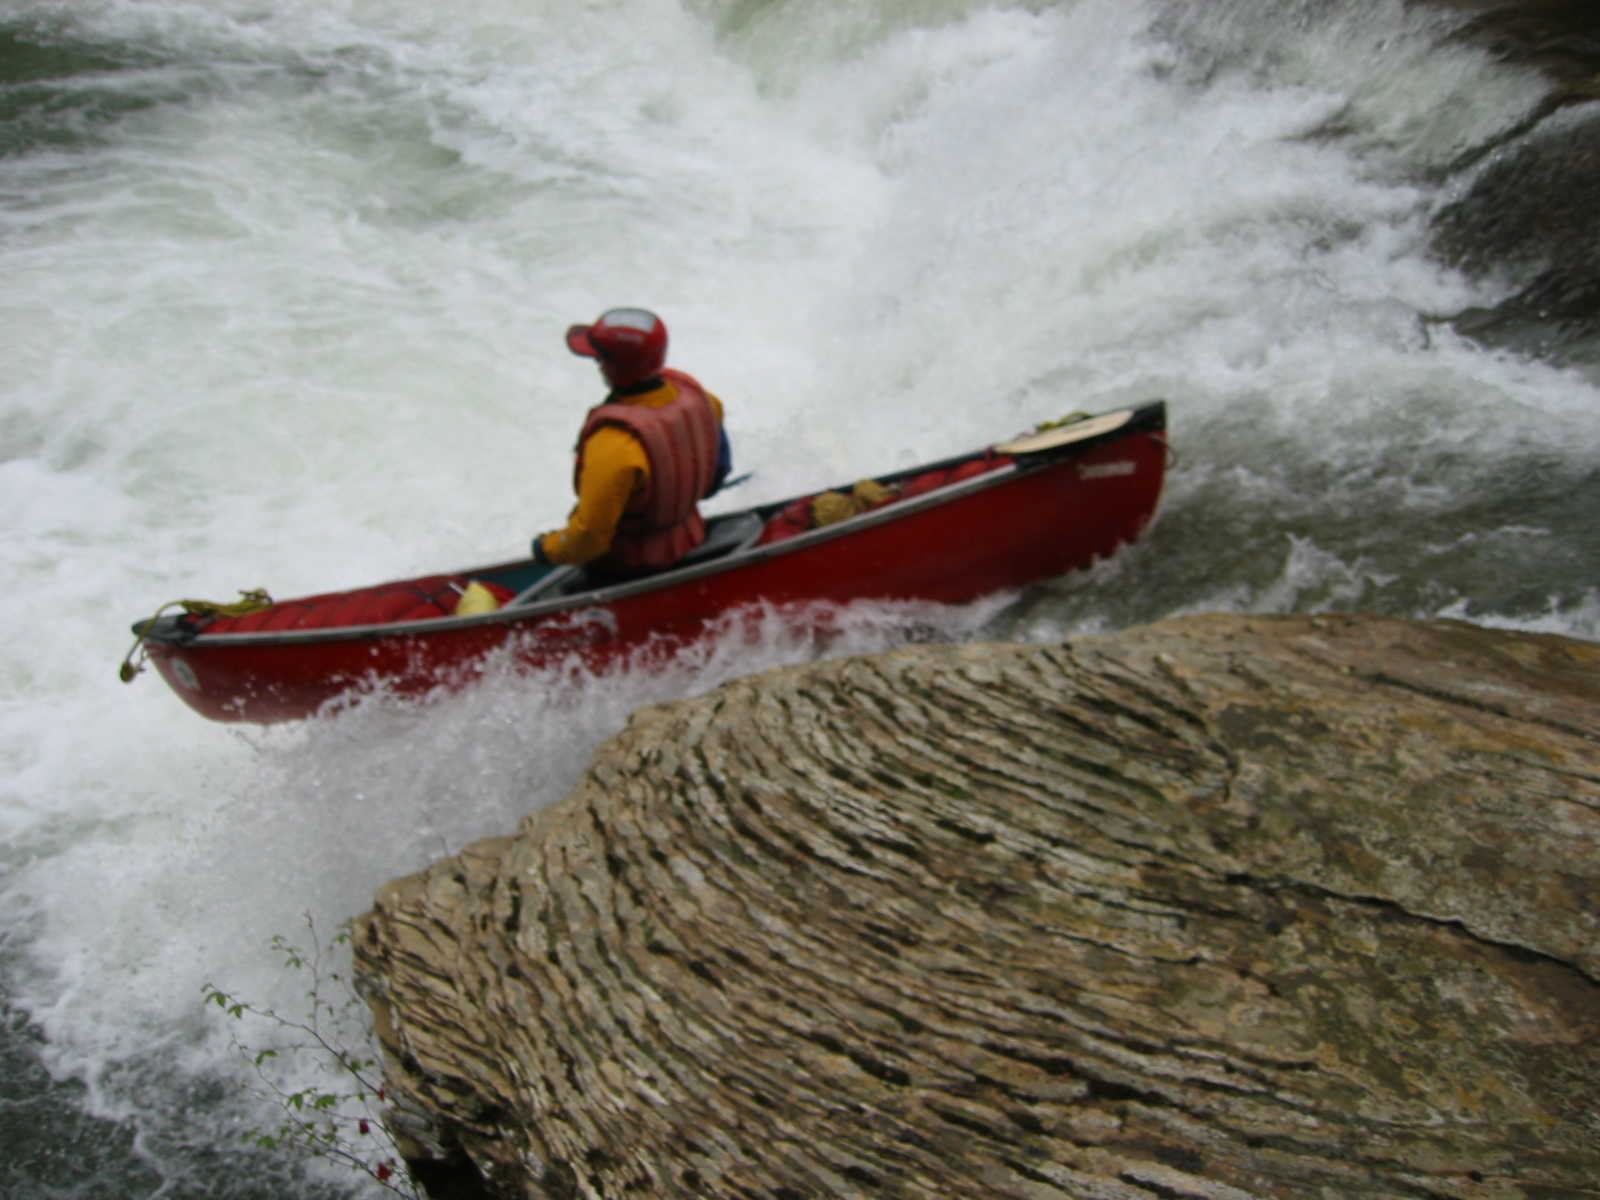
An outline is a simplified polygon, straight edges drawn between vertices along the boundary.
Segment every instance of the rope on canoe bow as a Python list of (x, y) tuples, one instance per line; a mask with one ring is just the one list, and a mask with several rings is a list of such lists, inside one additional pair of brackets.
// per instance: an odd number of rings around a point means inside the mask
[(123, 683), (129, 683), (143, 671), (148, 657), (145, 640), (162, 615), (169, 609), (180, 608), (188, 615), (201, 618), (210, 618), (239, 616), (270, 606), (273, 602), (266, 589), (241, 590), (239, 601), (226, 603), (189, 599), (173, 601), (161, 605), (149, 620), (138, 624), (136, 640), (120, 666), (119, 677)]

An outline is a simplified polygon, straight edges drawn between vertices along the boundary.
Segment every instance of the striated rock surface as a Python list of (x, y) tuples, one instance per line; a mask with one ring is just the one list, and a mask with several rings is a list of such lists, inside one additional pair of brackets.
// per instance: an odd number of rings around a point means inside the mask
[(566, 801), (528, 816), (516, 836), (489, 840), (385, 888), (357, 930), (358, 967), (374, 1007), (406, 1152), (433, 1195), (515, 1197), (1289, 1197), (1600, 1197), (1600, 645), (1456, 624), (1345, 617), (1190, 617), (1068, 645), (929, 647), (769, 673), (634, 715)]

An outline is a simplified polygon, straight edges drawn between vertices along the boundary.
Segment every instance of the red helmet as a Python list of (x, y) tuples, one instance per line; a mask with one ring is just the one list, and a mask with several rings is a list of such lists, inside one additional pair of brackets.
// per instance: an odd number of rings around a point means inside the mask
[(614, 388), (623, 388), (646, 380), (658, 374), (665, 364), (668, 340), (665, 325), (654, 313), (638, 308), (619, 308), (606, 311), (592, 325), (575, 325), (569, 328), (566, 337), (568, 346), (574, 354), (598, 359), (604, 378)]

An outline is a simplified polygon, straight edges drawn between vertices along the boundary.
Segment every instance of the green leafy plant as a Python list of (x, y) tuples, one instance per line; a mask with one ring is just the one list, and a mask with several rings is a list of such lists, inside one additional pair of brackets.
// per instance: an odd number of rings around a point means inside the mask
[[(297, 1019), (237, 997), (208, 982), (203, 987), (203, 1002), (235, 1021), (258, 1024), (276, 1032), (273, 1048), (252, 1048), (233, 1030), (229, 1038), (261, 1084), (256, 1091), (280, 1107), (283, 1119), (273, 1128), (246, 1130), (244, 1139), (263, 1149), (298, 1152), (356, 1170), (391, 1192), (416, 1200), (421, 1196), (405, 1171), (397, 1146), (376, 1111), (385, 1099), (366, 1010), (348, 974), (331, 968), (329, 959), (349, 945), (352, 931), (347, 921), (325, 947), (309, 914), (305, 916), (310, 949), (303, 949), (279, 934), (271, 938), (271, 949), (282, 956), (284, 969), (307, 974), (309, 1011)], [(307, 1075), (324, 1075), (328, 1085), (302, 1085)]]

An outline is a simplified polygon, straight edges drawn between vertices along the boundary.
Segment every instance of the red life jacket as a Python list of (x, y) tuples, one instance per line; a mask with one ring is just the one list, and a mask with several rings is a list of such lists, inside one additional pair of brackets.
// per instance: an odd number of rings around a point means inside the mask
[(666, 368), (660, 374), (677, 391), (673, 402), (660, 407), (608, 402), (591, 409), (579, 435), (579, 456), (574, 478), (576, 487), (582, 471), (582, 448), (596, 428), (616, 425), (636, 437), (643, 447), (650, 465), (649, 480), (630, 499), (607, 554), (601, 559), (602, 565), (629, 570), (659, 569), (672, 565), (705, 539), (705, 527), (696, 505), (712, 485), (718, 460), (720, 425), (703, 386), (685, 373)]

